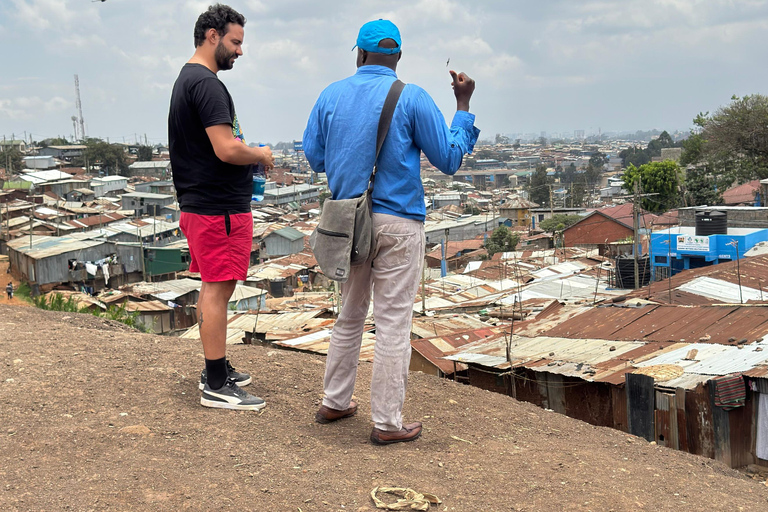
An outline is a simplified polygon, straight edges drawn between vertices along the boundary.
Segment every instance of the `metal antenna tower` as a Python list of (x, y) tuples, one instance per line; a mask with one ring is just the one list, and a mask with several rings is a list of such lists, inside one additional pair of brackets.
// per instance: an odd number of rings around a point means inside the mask
[(78, 119), (76, 116), (72, 116), (71, 119), (73, 123), (74, 137), (74, 139), (72, 140), (77, 141), (78, 139), (78, 132), (77, 123)]
[(77, 73), (74, 76), (76, 95), (76, 106), (78, 113), (79, 117), (80, 131), (80, 137), (83, 141), (85, 138), (85, 132), (84, 123), (80, 93), (79, 83), (79, 79)]

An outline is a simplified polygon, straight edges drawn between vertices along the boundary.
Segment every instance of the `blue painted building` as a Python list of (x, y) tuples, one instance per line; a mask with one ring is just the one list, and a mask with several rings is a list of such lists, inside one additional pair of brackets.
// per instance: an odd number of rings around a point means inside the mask
[(675, 274), (682, 270), (703, 267), (744, 258), (744, 253), (760, 242), (768, 241), (768, 229), (744, 228), (727, 228), (727, 234), (717, 234), (706, 236), (696, 235), (696, 227), (674, 227), (669, 229), (656, 231), (651, 234), (651, 248), (650, 252), (653, 268), (653, 276), (662, 279)]

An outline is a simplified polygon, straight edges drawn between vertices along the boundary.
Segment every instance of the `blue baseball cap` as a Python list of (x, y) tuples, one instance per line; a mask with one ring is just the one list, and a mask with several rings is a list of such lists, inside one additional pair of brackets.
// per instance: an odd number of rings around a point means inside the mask
[[(360, 29), (357, 40), (357, 47), (367, 52), (389, 54), (398, 54), (401, 50), (401, 39), (399, 30), (391, 21), (387, 20), (379, 19), (364, 24)], [(397, 43), (397, 48), (384, 48), (379, 46), (380, 41), (386, 39), (392, 39)]]

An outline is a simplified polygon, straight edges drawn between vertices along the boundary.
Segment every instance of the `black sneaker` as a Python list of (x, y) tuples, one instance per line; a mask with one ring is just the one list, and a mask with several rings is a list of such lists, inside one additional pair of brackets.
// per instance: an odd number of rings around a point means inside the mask
[(266, 402), (258, 397), (251, 395), (239, 387), (231, 376), (222, 388), (217, 390), (211, 390), (206, 382), (201, 398), (201, 405), (208, 407), (216, 408), (240, 410), (259, 410), (266, 406)]
[[(250, 375), (246, 373), (238, 372), (235, 369), (228, 360), (226, 362), (228, 370), (229, 377), (234, 379), (237, 385), (243, 387), (251, 383), (252, 380)], [(204, 389), (207, 379), (207, 370), (203, 369), (201, 373), (199, 388), (202, 392)]]

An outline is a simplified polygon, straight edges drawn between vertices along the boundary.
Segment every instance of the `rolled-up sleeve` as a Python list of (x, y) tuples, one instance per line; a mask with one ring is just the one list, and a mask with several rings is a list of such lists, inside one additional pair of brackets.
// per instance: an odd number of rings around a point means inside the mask
[(325, 172), (325, 137), (321, 117), (319, 114), (320, 110), (317, 103), (312, 110), (305, 130), (303, 136), (303, 149), (306, 157), (313, 171), (317, 173)]
[(472, 153), (480, 132), (474, 125), (475, 115), (465, 111), (456, 111), (449, 129), (442, 114), (432, 99), (425, 91), (421, 90), (419, 94), (414, 98), (415, 115), (414, 124), (414, 141), (431, 163), (442, 172), (449, 175), (455, 174), (461, 165), (464, 154)]

